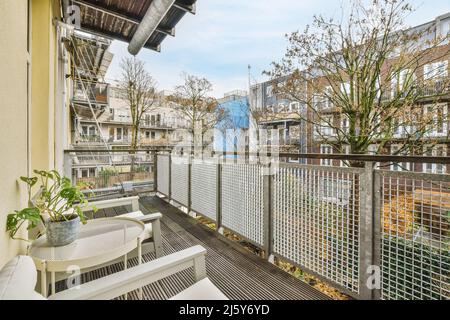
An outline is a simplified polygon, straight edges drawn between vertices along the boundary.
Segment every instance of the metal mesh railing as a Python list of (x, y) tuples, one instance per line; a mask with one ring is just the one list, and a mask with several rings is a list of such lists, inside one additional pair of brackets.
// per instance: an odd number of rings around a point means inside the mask
[(221, 203), (222, 223), (223, 226), (243, 236), (257, 245), (264, 246), (264, 229), (269, 227), (264, 225), (264, 209), (263, 192), (264, 168), (262, 165), (242, 164), (223, 164), (222, 169)]
[(355, 293), (359, 293), (359, 237), (360, 185), (361, 172), (357, 169), (345, 170), (347, 169), (304, 166), (282, 165), (274, 178), (272, 197), (273, 209), (272, 217), (274, 253), (295, 263)]
[[(260, 164), (229, 162), (222, 163), (192, 159), (190, 165), (187, 157), (173, 157), (169, 164), (169, 156), (158, 156), (158, 190), (184, 206), (215, 221), (218, 227), (223, 227), (262, 249), (268, 255), (273, 255), (296, 266), (354, 297), (368, 299), (376, 298), (389, 299), (450, 299), (450, 175), (374, 170), (375, 161), (368, 163), (365, 168), (331, 167), (280, 163), (277, 172), (269, 172), (268, 167)], [(166, 194), (163, 190), (170, 187), (172, 194)], [(381, 270), (381, 277), (377, 277), (377, 270)]]
[(189, 205), (189, 158), (185, 157), (171, 157), (172, 160), (171, 165), (171, 198), (180, 204), (188, 207)]
[(386, 299), (399, 299), (403, 300), (424, 299), (450, 299), (450, 175), (442, 175), (384, 172), (379, 171), (376, 175), (380, 175), (381, 183), (381, 233), (380, 237), (381, 281), (381, 298)]
[(191, 209), (202, 215), (203, 215), (214, 221), (217, 219), (217, 174), (218, 166), (213, 160), (193, 160), (192, 164), (191, 183)]
[(167, 196), (168, 196), (170, 192), (169, 189), (169, 176), (170, 156), (168, 155), (157, 155), (157, 182), (158, 192), (159, 192)]

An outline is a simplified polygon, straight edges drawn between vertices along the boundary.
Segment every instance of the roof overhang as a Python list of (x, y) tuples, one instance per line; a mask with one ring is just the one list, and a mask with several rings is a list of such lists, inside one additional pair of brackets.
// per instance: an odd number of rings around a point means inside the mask
[[(77, 6), (80, 10), (80, 30), (89, 33), (114, 40), (125, 41), (123, 42), (130, 43), (144, 18), (151, 7), (153, 0), (61, 0), (64, 14), (64, 18), (67, 22), (69, 13), (72, 12), (70, 6)], [(167, 36), (175, 36), (175, 28), (178, 23), (184, 16), (187, 13), (195, 14), (195, 8), (196, 0), (176, 0), (164, 14), (154, 18), (158, 21), (157, 26), (149, 35), (148, 40), (144, 43), (143, 47), (159, 52), (161, 49), (161, 44)]]

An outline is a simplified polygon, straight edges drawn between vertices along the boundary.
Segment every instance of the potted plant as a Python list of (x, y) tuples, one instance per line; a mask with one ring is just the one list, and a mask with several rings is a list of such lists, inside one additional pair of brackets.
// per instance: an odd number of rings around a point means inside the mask
[[(36, 228), (41, 221), (45, 226), (48, 244), (52, 246), (62, 246), (67, 245), (75, 241), (78, 234), (80, 223), (86, 224), (86, 219), (82, 209), (88, 204), (80, 186), (73, 186), (69, 179), (60, 175), (57, 171), (41, 171), (35, 170), (36, 177), (21, 177), (20, 180), (27, 184), (29, 203), (29, 207), (23, 209), (15, 212), (8, 215), (7, 222), (7, 229), (12, 239), (21, 239), (16, 237), (17, 232), (25, 222), (28, 222), (28, 230)], [(41, 185), (40, 192), (36, 198), (31, 200), (31, 190), (39, 181)]]

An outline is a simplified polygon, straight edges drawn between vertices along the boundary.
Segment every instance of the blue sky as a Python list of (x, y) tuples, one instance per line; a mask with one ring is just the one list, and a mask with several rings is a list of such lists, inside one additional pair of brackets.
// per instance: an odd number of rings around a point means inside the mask
[[(261, 73), (269, 68), (272, 61), (278, 60), (283, 56), (287, 43), (284, 34), (303, 28), (311, 22), (314, 14), (323, 14), (331, 17), (339, 11), (342, 0), (197, 0), (197, 15), (187, 14), (177, 26), (175, 38), (167, 37), (162, 46), (162, 52), (158, 53), (145, 49), (139, 53), (138, 58), (146, 62), (147, 69), (158, 82), (158, 89), (169, 90), (182, 82), (180, 76), (183, 71), (209, 79), (214, 85), (214, 95), (221, 98), (225, 92), (237, 89), (248, 90), (248, 65), (252, 65), (252, 75), (257, 81), (265, 80)], [(442, 14), (450, 12), (450, 0), (414, 0), (410, 2), (418, 9), (408, 18), (408, 24), (417, 25), (429, 21)], [(115, 41), (110, 48), (115, 56), (106, 80), (111, 82), (120, 75), (119, 65), (121, 58), (128, 55), (126, 43)]]

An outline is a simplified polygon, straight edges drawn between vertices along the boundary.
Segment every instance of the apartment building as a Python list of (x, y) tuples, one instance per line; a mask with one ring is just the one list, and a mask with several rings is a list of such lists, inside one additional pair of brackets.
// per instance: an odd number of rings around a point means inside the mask
[[(296, 152), (320, 153), (324, 154), (343, 153), (350, 153), (350, 146), (344, 145), (338, 150), (333, 143), (337, 138), (336, 127), (346, 132), (349, 125), (348, 119), (342, 116), (338, 106), (334, 105), (332, 100), (326, 97), (331, 95), (332, 88), (324, 83), (322, 92), (313, 92), (306, 82), (304, 91), (312, 103), (312, 108), (321, 114), (322, 124), (312, 124), (312, 113), (308, 108), (274, 93), (274, 87), (284, 82), (287, 78), (279, 78), (252, 86), (250, 98), (251, 109), (259, 111), (258, 125), (270, 129), (280, 129), (280, 144), (283, 148), (287, 142), (282, 140), (293, 136), (292, 128), (300, 128), (300, 142), (296, 139), (295, 147), (289, 150)], [(417, 154), (422, 154), (428, 156), (446, 156), (450, 150), (450, 120), (449, 113), (450, 91), (449, 81), (450, 45), (447, 41), (430, 52), (430, 56), (414, 77), (427, 84), (421, 90), (418, 102), (423, 117), (433, 117), (433, 123), (421, 139), (423, 150), (416, 150)], [(369, 147), (368, 154), (398, 154), (410, 130), (406, 126), (397, 125), (393, 134), (382, 150), (378, 150), (380, 141), (376, 141)], [(432, 30), (431, 34), (427, 34), (427, 39), (448, 34), (450, 30), (450, 13), (441, 16), (427, 23), (413, 28), (419, 30)], [(397, 171), (407, 170), (430, 173), (443, 173), (450, 172), (446, 166), (438, 164), (418, 164), (401, 163), (390, 165), (386, 168)], [(398, 78), (384, 84), (388, 89), (381, 100), (385, 102), (396, 97), (398, 89), (405, 78), (406, 71), (401, 70)], [(346, 166), (342, 161), (323, 159), (323, 160), (307, 161), (313, 164), (329, 166)], [(304, 117), (310, 120), (302, 125), (299, 119)], [(348, 84), (337, 84), (345, 91)], [(402, 150), (399, 155), (413, 155)], [(310, 80), (320, 82), (322, 78), (318, 77)]]
[[(219, 108), (224, 110), (226, 117), (216, 125), (216, 130), (214, 140), (214, 151), (219, 152), (235, 152), (239, 147), (237, 144), (237, 139), (241, 136), (247, 136), (247, 132), (250, 126), (249, 121), (250, 114), (248, 96), (247, 91), (240, 90), (236, 90), (224, 94), (224, 98), (218, 99)], [(244, 143), (246, 147), (249, 143)]]
[(280, 146), (280, 151), (287, 152), (298, 152), (305, 153), (309, 152), (308, 145), (308, 125), (304, 118), (306, 118), (306, 107), (298, 102), (291, 101), (285, 97), (275, 94), (274, 87), (285, 80), (285, 78), (282, 78), (268, 81), (251, 86), (249, 97), (251, 120), (251, 126), (254, 130), (259, 128), (268, 130), (268, 134), (274, 130), (278, 130), (278, 142)]
[[(89, 150), (94, 154), (99, 150), (125, 150), (130, 149), (132, 142), (132, 131), (133, 125), (130, 108), (126, 93), (123, 89), (116, 85), (105, 84), (105, 96), (97, 94), (95, 99), (90, 104), (96, 106), (95, 117), (90, 109), (85, 115), (78, 112), (75, 122), (77, 128), (74, 133), (73, 148), (77, 150)], [(162, 90), (159, 94), (154, 104), (143, 116), (138, 134), (139, 149), (148, 149), (161, 148), (174, 145), (182, 139), (180, 131), (187, 127), (188, 121), (183, 118), (168, 99), (170, 92)], [(131, 162), (122, 156), (110, 156), (96, 157), (94, 166), (91, 155), (85, 153), (78, 156), (79, 163), (74, 167), (72, 174), (78, 178), (89, 178), (96, 177), (102, 170), (111, 169), (112, 162), (122, 170), (128, 170)], [(152, 160), (149, 156), (138, 163), (151, 172)], [(99, 165), (99, 159), (103, 159), (103, 165)], [(97, 83), (98, 87), (103, 83)]]

